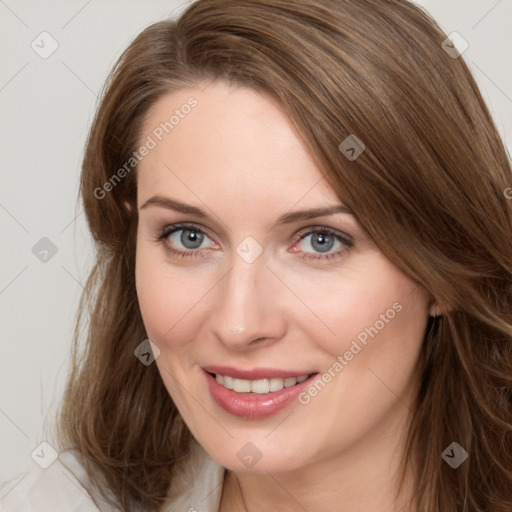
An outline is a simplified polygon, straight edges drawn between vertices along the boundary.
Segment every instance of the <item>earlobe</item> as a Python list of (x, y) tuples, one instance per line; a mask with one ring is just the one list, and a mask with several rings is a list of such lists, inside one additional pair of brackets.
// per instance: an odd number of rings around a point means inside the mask
[(432, 301), (429, 308), (429, 315), (434, 318), (438, 318), (441, 317), (451, 310), (451, 308), (449, 307), (440, 305), (437, 301)]
[(133, 208), (132, 204), (128, 201), (123, 201), (123, 205), (125, 209), (129, 214), (133, 214)]

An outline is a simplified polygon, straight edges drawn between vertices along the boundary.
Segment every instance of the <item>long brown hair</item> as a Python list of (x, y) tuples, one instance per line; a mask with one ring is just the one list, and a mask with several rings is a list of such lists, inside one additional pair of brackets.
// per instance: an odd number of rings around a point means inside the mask
[[(414, 408), (403, 466), (415, 469), (415, 507), (422, 512), (511, 512), (512, 504), (512, 203), (503, 192), (512, 185), (512, 174), (506, 152), (481, 95), (462, 57), (447, 54), (442, 44), (446, 36), (425, 11), (406, 0), (200, 0), (190, 5), (178, 19), (152, 24), (133, 41), (112, 70), (89, 135), (81, 176), (81, 193), (96, 252), (96, 261), (83, 295), (75, 336), (74, 361), (62, 408), (59, 427), (63, 448), (77, 448), (92, 480), (126, 511), (141, 506), (153, 511), (161, 508), (177, 465), (188, 458), (192, 437), (171, 399), (154, 364), (146, 368), (134, 355), (134, 350), (146, 337), (135, 290), (136, 166), (114, 181), (112, 176), (127, 163), (140, 145), (141, 127), (149, 108), (165, 93), (218, 78), (251, 87), (278, 101), (298, 130), (327, 179), (390, 260), (430, 292), (444, 313), (428, 325), (419, 365), (421, 385)], [(440, 455), (454, 441), (468, 452), (468, 460), (453, 470)], [(364, 143), (365, 151), (355, 160), (348, 160), (338, 147), (351, 134)]]

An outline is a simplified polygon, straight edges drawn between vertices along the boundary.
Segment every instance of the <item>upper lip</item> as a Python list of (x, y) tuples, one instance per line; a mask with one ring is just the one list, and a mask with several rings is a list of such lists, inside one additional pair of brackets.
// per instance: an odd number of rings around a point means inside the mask
[(249, 369), (244, 369), (225, 366), (206, 366), (202, 368), (207, 372), (246, 380), (252, 380), (276, 378), (280, 378), (299, 377), (305, 375), (310, 375), (315, 372), (311, 371), (289, 370), (269, 368), (262, 368), (264, 367)]

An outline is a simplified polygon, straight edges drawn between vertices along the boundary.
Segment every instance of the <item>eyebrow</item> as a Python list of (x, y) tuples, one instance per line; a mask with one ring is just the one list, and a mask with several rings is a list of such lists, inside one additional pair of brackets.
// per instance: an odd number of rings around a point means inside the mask
[[(315, 208), (307, 210), (294, 211), (283, 214), (277, 221), (278, 224), (284, 224), (325, 216), (333, 215), (339, 213), (344, 213), (350, 215), (354, 214), (353, 209), (341, 203), (335, 205)], [(173, 198), (155, 195), (144, 202), (140, 209), (144, 209), (150, 207), (159, 207), (176, 211), (182, 213), (191, 214), (203, 219), (207, 219), (211, 217), (204, 211), (197, 207), (183, 203)]]

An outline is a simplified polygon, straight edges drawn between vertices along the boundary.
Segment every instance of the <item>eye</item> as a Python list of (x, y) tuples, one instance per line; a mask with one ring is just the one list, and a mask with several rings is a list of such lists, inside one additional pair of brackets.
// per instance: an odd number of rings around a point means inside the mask
[(315, 251), (323, 253), (330, 251), (333, 247), (337, 248), (341, 246), (341, 242), (335, 238), (335, 236), (329, 233), (322, 231), (316, 231), (301, 237), (302, 246), (303, 250), (311, 248)]
[(195, 225), (183, 224), (177, 224), (165, 227), (158, 237), (158, 241), (163, 242), (165, 249), (174, 255), (184, 257), (204, 256), (205, 250), (211, 248), (216, 248), (217, 246), (210, 237), (206, 234), (204, 230)]
[(197, 229), (192, 229), (189, 228), (185, 229), (179, 229), (168, 235), (168, 238), (174, 245), (179, 247), (180, 243), (184, 248), (193, 250), (194, 249), (198, 249), (209, 239), (206, 234), (202, 232)]
[(314, 260), (331, 260), (334, 258), (341, 257), (353, 244), (352, 238), (348, 235), (331, 229), (326, 227), (320, 227), (316, 228), (311, 228), (299, 235), (299, 239), (294, 247), (293, 252), (298, 252), (302, 253), (301, 257)]

